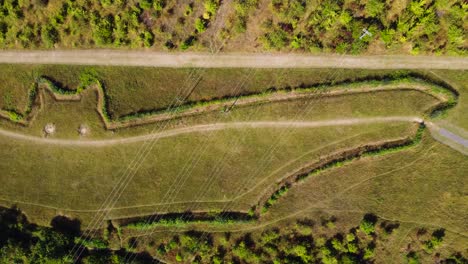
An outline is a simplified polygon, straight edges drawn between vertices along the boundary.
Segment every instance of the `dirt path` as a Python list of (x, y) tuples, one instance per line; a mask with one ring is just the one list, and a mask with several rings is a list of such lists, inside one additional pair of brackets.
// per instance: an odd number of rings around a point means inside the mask
[(35, 143), (61, 145), (88, 146), (93, 146), (100, 147), (118, 144), (131, 143), (153, 139), (176, 136), (182, 134), (237, 128), (257, 128), (280, 127), (289, 127), (308, 128), (330, 126), (339, 126), (365, 124), (392, 122), (422, 122), (421, 118), (409, 116), (394, 116), (390, 117), (357, 118), (316, 121), (266, 121), (218, 123), (202, 125), (197, 125), (193, 126), (168, 130), (152, 134), (116, 139), (92, 140), (79, 140), (46, 138), (23, 134), (7, 130), (0, 129), (0, 135), (15, 139), (31, 141)]
[(356, 68), (381, 69), (468, 69), (468, 59), (463, 57), (437, 56), (421, 56), (393, 55), (365, 56), (331, 55), (286, 54), (244, 53), (223, 53), (214, 55), (210, 53), (166, 53), (146, 51), (123, 51), (98, 49), (99, 50), (70, 50), (48, 51), (0, 51), (0, 63), (52, 64), (102, 65), (139, 66), (166, 67), (175, 67), (179, 68), (188, 67), (221, 68), (225, 67), (244, 68)]

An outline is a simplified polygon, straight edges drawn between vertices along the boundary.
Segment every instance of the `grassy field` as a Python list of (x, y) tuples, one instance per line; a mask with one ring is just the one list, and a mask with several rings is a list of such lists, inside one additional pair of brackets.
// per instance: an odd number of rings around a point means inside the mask
[[(467, 224), (463, 216), (468, 208), (464, 194), (466, 182), (463, 175), (468, 174), (468, 164), (465, 156), (433, 140), (427, 134), (420, 146), (401, 152), (373, 158), (363, 159), (324, 173), (307, 181), (300, 187), (290, 190), (282, 202), (271, 208), (269, 217), (264, 217), (273, 219), (288, 215), (292, 212), (302, 210), (308, 206), (312, 210), (317, 209), (331, 212), (341, 219), (340, 214), (348, 212), (371, 212), (382, 218), (412, 225), (414, 231), (417, 227), (436, 228), (444, 228), (454, 238), (449, 247), (463, 252), (466, 248), (467, 238)], [(382, 251), (382, 261), (396, 252), (388, 250), (383, 245), (378, 249)], [(410, 242), (413, 235), (403, 236), (404, 232), (401, 236), (401, 247)], [(423, 254), (425, 262), (431, 259), (427, 254)], [(429, 162), (432, 166), (426, 166)]]
[[(229, 129), (205, 134), (195, 133), (160, 139), (124, 192), (116, 207), (131, 207), (117, 210), (112, 215), (118, 217), (147, 214), (154, 211), (183, 211), (194, 206), (194, 210), (220, 209), (225, 203), (241, 194), (245, 195), (235, 201), (233, 209), (247, 211), (257, 198), (258, 192), (296, 167), (338, 149), (354, 147), (367, 142), (371, 142), (400, 137), (412, 131), (409, 124), (399, 123), (392, 125), (381, 124), (309, 129), (266, 128), (260, 129), (247, 128), (239, 129)], [(81, 218), (79, 210), (95, 210), (114, 185), (124, 168), (123, 164), (128, 164), (142, 145), (137, 143), (98, 148), (94, 147), (51, 146), (2, 138), (2, 161), (1, 170), (5, 172), (1, 176), (5, 183), (2, 188), (3, 199), (35, 203), (56, 207), (57, 211)], [(169, 200), (164, 196), (170, 188), (176, 188), (173, 184), (178, 175), (182, 175), (180, 181), (185, 187), (174, 193)], [(277, 143), (277, 135), (286, 135), (269, 157), (265, 156), (271, 146)], [(191, 169), (189, 174), (184, 173), (183, 166), (190, 162), (198, 162)], [(213, 180), (211, 188), (206, 190), (202, 189), (209, 177)], [(178, 204), (167, 206), (150, 206), (166, 202), (177, 202)], [(249, 180), (252, 191), (242, 187), (241, 183)], [(223, 156), (221, 166), (217, 172), (215, 166)], [(208, 202), (191, 204), (194, 199)], [(32, 219), (38, 220), (25, 209), (26, 214)], [(84, 193), (93, 193), (83, 198)], [(260, 172), (258, 162), (262, 163)], [(44, 225), (50, 220), (44, 219)]]
[[(283, 179), (312, 162), (322, 160), (332, 153), (365, 145), (414, 136), (418, 125), (412, 122), (390, 121), (377, 123), (315, 127), (291, 127), (285, 126), (256, 127), (253, 122), (320, 121), (343, 119), (405, 116), (418, 117), (445, 125), (466, 129), (466, 71), (435, 71), (418, 73), (443, 80), (455, 88), (459, 95), (453, 107), (432, 119), (429, 111), (444, 98), (451, 100), (451, 94), (435, 86), (425, 91), (407, 89), (356, 91), (365, 86), (384, 86), (391, 83), (385, 76), (400, 76), (404, 71), (302, 69), (239, 69), (205, 69), (202, 77), (188, 97), (191, 102), (215, 100), (226, 96), (255, 94), (278, 89), (285, 95), (290, 88), (309, 87), (324, 83), (313, 96), (258, 104), (237, 105), (228, 112), (216, 110), (197, 115), (176, 118), (161, 122), (111, 130), (106, 129), (96, 110), (97, 98), (95, 90), (83, 90), (81, 101), (55, 101), (49, 92), (44, 93), (42, 109), (29, 125), (23, 126), (2, 118), (0, 124), (2, 130), (30, 137), (29, 141), (0, 134), (0, 204), (7, 206), (17, 205), (31, 221), (47, 227), (56, 214), (80, 219), (83, 228), (90, 221), (127, 166), (137, 155), (144, 141), (94, 146), (75, 145), (88, 140), (114, 140), (146, 135), (153, 131), (164, 133), (208, 124), (252, 122), (248, 125), (209, 131), (195, 130), (159, 139), (151, 150), (109, 215), (119, 230), (104, 231), (105, 245), (117, 249), (121, 247), (133, 252), (148, 251), (150, 255), (173, 261), (191, 262), (196, 254), (181, 233), (192, 230), (207, 231), (217, 250), (201, 262), (212, 263), (215, 255), (225, 260), (258, 263), (275, 258), (281, 263), (294, 259), (304, 262), (303, 248), (287, 251), (287, 244), (303, 245), (313, 258), (323, 259), (328, 246), (340, 261), (348, 257), (361, 259), (372, 248), (377, 263), (392, 259), (399, 263), (416, 257), (423, 263), (435, 260), (437, 252), (443, 260), (458, 251), (466, 255), (467, 227), (463, 217), (466, 210), (465, 179), (468, 170), (467, 157), (433, 140), (426, 129), (422, 142), (410, 147), (381, 155), (366, 156), (324, 170), (309, 177), (283, 194), (257, 219), (227, 223), (216, 221), (173, 223), (150, 225), (152, 235), (144, 236), (141, 228), (119, 227), (119, 219), (161, 213), (206, 212), (218, 215), (222, 210), (247, 213), (265, 193)], [(4, 72), (0, 77), (0, 109), (24, 113), (28, 103), (28, 92), (37, 77), (44, 76), (68, 90), (78, 89), (84, 73), (94, 74), (104, 85), (110, 114), (113, 118), (166, 107), (181, 87), (189, 87), (187, 79), (193, 69), (167, 69), (63, 66), (0, 65)], [(358, 240), (356, 253), (332, 247), (333, 238), (342, 239), (352, 233)], [(426, 247), (433, 231), (444, 228), (443, 244), (429, 251)], [(378, 220), (375, 233), (367, 234), (361, 218), (371, 212)], [(263, 242), (265, 234), (278, 228), (283, 237), (274, 241), (276, 252)], [(46, 123), (55, 123), (56, 133), (45, 138), (43, 128)], [(79, 136), (77, 130), (82, 123), (90, 127), (90, 135)], [(390, 223), (400, 225), (391, 234), (382, 226)], [(62, 140), (61, 144), (45, 144), (42, 140)], [(242, 241), (255, 244), (247, 249), (241, 245)], [(375, 78), (383, 80), (368, 82), (351, 82)], [(332, 86), (346, 80), (346, 86)], [(341, 241), (348, 247), (353, 241)], [(161, 243), (170, 249), (160, 250)], [(346, 89), (347, 93), (332, 94)]]
[[(67, 66), (54, 65), (46, 66), (24, 65), (8, 65), (2, 64), (0, 68), (3, 73), (0, 80), (7, 85), (0, 86), (0, 107), (18, 107), (21, 111), (26, 105), (27, 95), (27, 91), (38, 76), (45, 76), (55, 81), (63, 87), (72, 90), (76, 89), (80, 81), (80, 76), (83, 72), (94, 71), (102, 81), (109, 97), (109, 113), (116, 117), (144, 110), (167, 108), (173, 102), (175, 95), (180, 94), (182, 98), (188, 95), (193, 85), (195, 88), (187, 100), (191, 101), (208, 100), (225, 96), (249, 93), (262, 92), (270, 88), (279, 88), (303, 86), (308, 86), (320, 83), (364, 77), (370, 75), (381, 75), (391, 73), (391, 71), (361, 71), (317, 69), (183, 69), (131, 67), (111, 67)], [(19, 87), (13, 90), (9, 87)], [(196, 82), (202, 74), (201, 80)], [(287, 75), (289, 78), (280, 78)]]
[(174, 98), (177, 94), (182, 99), (187, 96), (186, 100), (194, 102), (243, 94), (258, 93), (273, 89), (280, 89), (300, 87), (308, 87), (323, 83), (349, 81), (364, 79), (380, 78), (404, 73), (408, 71), (377, 70), (323, 69), (180, 69), (133, 67), (79, 66), (49, 65), (16, 65), (0, 64), (0, 69), (3, 73), (0, 77), (1, 83), (6, 85), (0, 85), (0, 108), (15, 108), (21, 113), (26, 106), (28, 89), (34, 84), (36, 77), (43, 76), (49, 78), (65, 89), (74, 90), (79, 86), (81, 74), (92, 72), (101, 80), (108, 96), (108, 112), (114, 118), (146, 110), (163, 109), (174, 103)]
[[(137, 239), (138, 249), (156, 253), (158, 257), (169, 260), (175, 259), (177, 253), (184, 255), (184, 259), (197, 254), (188, 252), (182, 245), (162, 254), (157, 249), (160, 244), (169, 244), (175, 237), (181, 237), (190, 235), (184, 232), (192, 229), (205, 231), (204, 239), (213, 239), (215, 244), (227, 248), (225, 260), (239, 257), (233, 247), (248, 236), (257, 244), (254, 248), (250, 247), (252, 254), (247, 262), (255, 264), (255, 254), (259, 259), (266, 255), (258, 253), (265, 249), (260, 242), (268, 231), (280, 234), (291, 232), (302, 240), (313, 237), (316, 244), (321, 239), (341, 237), (350, 232), (358, 235), (361, 244), (369, 239), (360, 231), (359, 223), (365, 213), (371, 213), (378, 218), (377, 232), (373, 236), (376, 262), (406, 263), (409, 255), (415, 254), (421, 263), (431, 262), (435, 259), (445, 259), (457, 252), (465, 254), (468, 241), (464, 213), (467, 209), (463, 176), (468, 172), (468, 166), (465, 156), (435, 141), (426, 132), (420, 145), (403, 151), (381, 156), (363, 158), (340, 167), (323, 172), (290, 189), (258, 222), (226, 226), (218, 225), (174, 226), (170, 228), (157, 228), (141, 237), (134, 230), (124, 231), (124, 245), (133, 238)], [(432, 232), (442, 228), (445, 233), (442, 244), (433, 251), (428, 251), (425, 247), (425, 241), (429, 241)], [(390, 233), (384, 231), (382, 226), (392, 224), (397, 227)], [(296, 240), (292, 240), (289, 245), (302, 244)], [(273, 243), (275, 248), (281, 244)], [(275, 252), (267, 250), (268, 254)], [(426, 166), (429, 162), (433, 166)]]

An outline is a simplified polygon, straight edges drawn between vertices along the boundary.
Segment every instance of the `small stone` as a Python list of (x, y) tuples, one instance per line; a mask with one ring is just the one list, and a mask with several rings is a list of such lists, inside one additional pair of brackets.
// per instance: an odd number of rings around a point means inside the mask
[(56, 128), (54, 124), (50, 123), (46, 124), (44, 128), (44, 132), (47, 134), (53, 134), (55, 132)]
[(88, 134), (89, 132), (89, 128), (85, 125), (80, 125), (79, 129), (78, 130), (79, 134), (82, 136), (84, 136)]

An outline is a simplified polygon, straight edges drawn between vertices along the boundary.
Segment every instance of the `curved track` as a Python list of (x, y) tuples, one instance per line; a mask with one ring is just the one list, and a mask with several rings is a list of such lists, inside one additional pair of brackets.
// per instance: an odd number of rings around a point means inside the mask
[(146, 135), (125, 138), (102, 140), (81, 140), (57, 139), (33, 136), (10, 131), (2, 129), (0, 129), (0, 135), (15, 139), (31, 141), (35, 143), (61, 145), (86, 146), (106, 146), (118, 144), (133, 143), (150, 139), (170, 137), (189, 133), (228, 129), (245, 128), (288, 127), (301, 127), (308, 128), (328, 126), (339, 126), (365, 124), (392, 122), (422, 122), (421, 118), (410, 116), (395, 116), (391, 117), (358, 118), (346, 119), (340, 119), (317, 121), (267, 121), (245, 122), (216, 123), (173, 129)]

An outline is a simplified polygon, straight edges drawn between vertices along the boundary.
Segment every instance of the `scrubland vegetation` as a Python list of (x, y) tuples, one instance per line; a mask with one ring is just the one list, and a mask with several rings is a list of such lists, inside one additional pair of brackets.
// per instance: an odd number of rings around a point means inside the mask
[[(115, 241), (111, 241), (117, 231), (116, 228), (107, 230), (104, 240), (97, 238), (84, 240), (80, 236), (79, 222), (62, 217), (55, 218), (52, 222), (52, 227), (40, 227), (29, 222), (23, 214), (15, 208), (9, 209), (1, 208), (0, 213), (0, 233), (0, 258), (3, 262), (28, 263), (74, 263), (68, 253), (77, 242), (89, 241), (83, 245), (87, 248), (75, 263), (155, 263), (159, 259), (170, 262), (213, 263), (261, 263), (265, 262), (280, 263), (373, 263), (378, 259), (382, 244), (387, 245), (394, 240), (399, 238), (400, 228), (406, 230), (403, 223), (381, 219), (372, 214), (367, 214), (357, 223), (354, 219), (347, 225), (341, 227), (343, 219), (324, 215), (317, 219), (304, 218), (291, 221), (280, 228), (270, 227), (260, 231), (236, 233), (225, 232), (211, 233), (192, 231), (163, 236), (146, 245), (144, 253), (132, 253), (142, 247), (132, 239), (128, 240), (128, 245), (116, 251), (108, 248)], [(440, 263), (465, 263), (468, 259), (459, 251), (446, 252), (439, 249), (446, 244), (445, 239), (446, 233), (445, 229), (420, 228), (410, 230), (409, 234), (417, 236), (408, 246), (404, 253), (394, 257), (402, 262), (419, 264), (421, 260), (437, 259)]]
[[(266, 49), (298, 49), (310, 51), (327, 51), (357, 54), (370, 50), (378, 53), (384, 50), (400, 50), (405, 49), (413, 54), (426, 53), (436, 53), (465, 54), (467, 42), (462, 32), (466, 24), (466, 4), (461, 1), (433, 0), (392, 1), (372, 0), (365, 1), (345, 0), (336, 1), (326, 0), (315, 3), (299, 0), (273, 0), (270, 5), (273, 13), (273, 17), (263, 22), (264, 33), (261, 39)], [(367, 29), (373, 36), (365, 35), (360, 39), (363, 33), (363, 29)]]
[[(79, 0), (75, 1), (33, 0), (4, 0), (0, 6), (0, 48), (50, 49), (57, 48), (88, 48), (92, 47), (115, 48), (146, 48), (158, 50), (213, 50), (213, 41), (218, 42), (228, 50), (272, 50), (314, 52), (361, 53), (466, 54), (467, 42), (465, 34), (467, 4), (461, 0), (364, 0), (323, 0), (319, 1), (291, 0), (262, 1), (258, 0), (236, 0), (232, 1), (206, 0), (183, 1), (179, 0), (137, 0), (131, 1), (111, 0), (93, 1)], [(373, 35), (361, 37), (364, 29), (368, 29)], [(227, 5), (220, 14), (220, 5)]]

